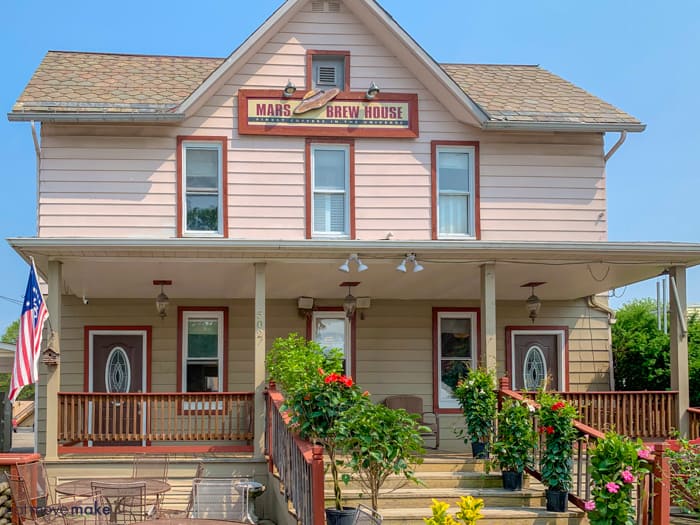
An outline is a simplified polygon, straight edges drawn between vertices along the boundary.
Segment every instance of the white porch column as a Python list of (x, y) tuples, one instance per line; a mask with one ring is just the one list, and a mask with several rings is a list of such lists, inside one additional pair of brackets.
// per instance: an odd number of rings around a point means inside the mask
[[(686, 271), (684, 267), (676, 266), (669, 269), (670, 279), (675, 279), (678, 298), (678, 304), (674, 298), (673, 284), (669, 282), (670, 300), (670, 313), (669, 317), (670, 331), (670, 357), (671, 379), (671, 390), (678, 390), (678, 414), (679, 432), (686, 437), (689, 430), (689, 419), (688, 415), (689, 401), (689, 375), (687, 334), (683, 334), (683, 327), (687, 327), (686, 284)], [(684, 324), (681, 319), (685, 320)]]
[(496, 286), (495, 263), (481, 264), (480, 324), (481, 360), (480, 366), (496, 372), (497, 366), (496, 333)]
[(254, 382), (255, 386), (254, 407), (254, 457), (263, 457), (264, 453), (265, 401), (263, 394), (265, 387), (265, 364), (266, 342), (266, 263), (255, 263), (255, 285), (254, 340)]
[[(51, 460), (57, 459), (58, 409), (58, 394), (60, 390), (61, 356), (59, 356), (58, 365), (49, 367), (40, 363), (40, 383), (39, 408), (36, 412), (35, 429), (40, 429), (42, 418), (44, 422), (44, 431), (38, 434), (38, 451), (44, 454), (46, 459)], [(60, 341), (61, 334), (62, 308), (62, 263), (58, 261), (49, 261), (48, 274), (48, 293), (47, 306), (49, 313), (49, 321), (46, 325), (49, 329), (45, 336), (45, 342), (50, 338), (51, 329), (55, 331)]]

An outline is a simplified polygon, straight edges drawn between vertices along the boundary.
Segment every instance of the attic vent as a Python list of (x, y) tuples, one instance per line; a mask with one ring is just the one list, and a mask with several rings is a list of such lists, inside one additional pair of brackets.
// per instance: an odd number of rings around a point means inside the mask
[(336, 66), (319, 66), (318, 71), (318, 85), (336, 85)]
[(340, 0), (312, 0), (312, 12), (323, 12), (336, 13), (340, 12)]

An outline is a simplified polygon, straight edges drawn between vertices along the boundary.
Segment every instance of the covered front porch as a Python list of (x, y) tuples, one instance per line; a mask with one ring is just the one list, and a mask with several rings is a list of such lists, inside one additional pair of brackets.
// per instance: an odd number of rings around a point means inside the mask
[[(577, 396), (610, 390), (609, 311), (594, 295), (667, 272), (674, 278), (679, 300), (671, 303), (673, 394), (652, 394), (653, 401), (634, 405), (629, 395), (601, 395), (587, 402), (594, 420), (634, 410), (640, 424), (658, 420), (653, 433), (672, 425), (688, 430), (687, 341), (684, 333), (685, 269), (700, 262), (700, 245), (643, 243), (556, 243), (337, 241), (265, 241), (204, 240), (12, 239), (11, 244), (27, 261), (32, 256), (49, 287), (48, 303), (53, 329), (60, 335), (60, 357), (55, 365), (42, 365), (38, 418), (40, 451), (52, 459), (68, 453), (133, 453), (137, 450), (246, 453), (257, 459), (263, 457), (265, 424), (265, 353), (274, 339), (295, 332), (311, 337), (315, 312), (341, 312), (350, 281), (352, 296), (370, 298), (369, 309), (358, 309), (348, 321), (347, 369), (379, 402), (388, 395), (406, 393), (421, 395), (426, 407), (440, 411), (445, 437), (460, 415), (443, 402), (443, 365), (436, 340), (440, 312), (469, 312), (475, 349), (474, 362), (515, 378), (518, 370), (513, 337), (533, 330), (558, 336), (551, 368), (558, 374), (558, 389)], [(216, 392), (187, 392), (182, 353), (183, 323), (190, 311), (218, 312), (227, 322)], [(144, 340), (143, 369), (147, 376), (135, 391), (124, 393), (97, 392), (90, 350), (90, 337), (111, 331), (133, 332)], [(156, 280), (172, 281), (165, 289), (170, 302), (167, 318), (160, 319), (155, 309)], [(543, 306), (533, 323), (524, 304), (532, 282), (543, 282), (535, 290)], [(408, 254), (415, 254), (423, 272), (395, 270)], [(361, 272), (353, 261), (347, 274), (337, 270), (351, 254), (358, 254), (369, 270)], [(313, 298), (313, 309), (299, 308), (298, 297)], [(446, 440), (446, 448), (461, 446), (461, 440)]]

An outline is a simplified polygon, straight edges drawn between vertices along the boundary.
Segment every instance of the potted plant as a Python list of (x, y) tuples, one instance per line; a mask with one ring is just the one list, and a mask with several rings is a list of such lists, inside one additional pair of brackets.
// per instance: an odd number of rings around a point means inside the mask
[(595, 447), (590, 454), (592, 489), (592, 499), (584, 504), (591, 525), (623, 525), (635, 522), (635, 509), (632, 500), (636, 483), (649, 471), (647, 460), (650, 456), (650, 451), (645, 448), (641, 440), (633, 441), (614, 432), (607, 432), (604, 438), (598, 439)]
[(503, 403), (502, 407), (497, 416), (498, 425), (497, 432), (497, 438), (493, 445), (494, 463), (502, 469), (503, 488), (510, 490), (521, 490), (524, 470), (533, 465), (533, 453), (536, 443), (537, 435), (533, 427), (533, 417), (535, 410), (534, 406), (525, 401), (508, 398)]
[(571, 486), (571, 477), (573, 446), (577, 436), (577, 431), (574, 425), (574, 420), (579, 416), (575, 407), (563, 401), (559, 396), (541, 390), (537, 395), (539, 426), (539, 432), (543, 434), (545, 439), (544, 447), (541, 458), (541, 468), (542, 482), (547, 488), (546, 493), (547, 511), (564, 512), (567, 506), (568, 492)]
[(488, 445), (492, 437), (494, 421), (496, 415), (497, 403), (495, 388), (495, 378), (492, 372), (482, 369), (474, 369), (468, 371), (467, 375), (459, 381), (454, 391), (456, 397), (462, 409), (465, 418), (466, 432), (461, 428), (456, 431), (457, 435), (464, 439), (465, 444), (469, 441), (472, 447), (472, 453), (475, 458), (483, 459), (488, 458)]
[[(415, 474), (414, 466), (422, 462), (423, 440), (420, 434), (428, 430), (417, 423), (418, 415), (410, 414), (402, 409), (392, 409), (382, 404), (373, 404), (369, 399), (369, 395), (363, 395), (363, 400), (348, 409), (336, 423), (336, 432), (340, 445), (348, 457), (344, 462), (358, 477), (362, 487), (370, 493), (373, 509), (378, 511), (378, 502), (379, 490), (390, 475), (403, 475), (407, 481), (420, 483)], [(343, 474), (343, 480), (348, 483), (350, 478), (349, 474)]]
[(331, 509), (326, 509), (327, 525), (339, 525), (353, 522), (355, 515), (355, 508), (344, 508), (338, 468), (342, 463), (337, 456), (344, 451), (341, 446), (342, 442), (336, 423), (346, 411), (362, 401), (363, 396), (351, 378), (336, 372), (328, 373), (319, 367), (315, 375), (309, 377), (309, 384), (304, 388), (297, 388), (288, 395), (285, 404), (290, 413), (290, 425), (302, 438), (321, 444), (329, 458), (329, 465), (333, 482), (335, 506)]

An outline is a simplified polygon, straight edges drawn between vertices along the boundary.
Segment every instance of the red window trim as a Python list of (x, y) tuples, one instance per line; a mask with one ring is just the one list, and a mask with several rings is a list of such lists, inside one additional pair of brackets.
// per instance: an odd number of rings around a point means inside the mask
[(183, 343), (184, 312), (223, 312), (223, 332), (222, 383), (221, 392), (228, 392), (228, 342), (229, 340), (228, 335), (229, 311), (228, 307), (197, 307), (179, 306), (177, 312), (177, 365), (176, 369), (177, 379), (177, 392), (183, 392), (182, 376), (183, 368)]
[(152, 347), (152, 327), (148, 325), (144, 326), (124, 326), (116, 325), (112, 326), (106, 325), (86, 325), (84, 328), (84, 356), (83, 361), (84, 383), (84, 392), (89, 392), (89, 374), (90, 358), (89, 353), (90, 333), (94, 331), (146, 331), (146, 347), (144, 350), (146, 353), (146, 369), (143, 374), (146, 374), (146, 384), (147, 392), (151, 392), (151, 363), (152, 355), (151, 351)]
[(228, 223), (228, 161), (227, 157), (228, 145), (228, 137), (224, 136), (177, 136), (177, 147), (176, 158), (177, 170), (176, 174), (177, 180), (177, 238), (184, 237), (184, 228), (183, 219), (184, 213), (182, 201), (184, 188), (183, 181), (183, 143), (196, 141), (207, 142), (221, 142), (222, 148), (222, 181), (221, 185), (222, 197), (222, 210), (220, 211), (223, 215), (222, 228), (222, 238), (229, 238)]
[(334, 50), (306, 50), (305, 73), (305, 83), (307, 91), (311, 90), (313, 85), (312, 79), (313, 69), (313, 55), (332, 56), (344, 56), (344, 88), (340, 91), (350, 91), (350, 51)]
[(473, 147), (475, 151), (474, 158), (474, 214), (475, 228), (474, 233), (476, 241), (481, 239), (480, 215), (480, 145), (479, 141), (443, 141), (433, 140), (431, 143), (431, 236), (432, 240), (439, 240), (438, 227), (438, 205), (437, 201), (438, 197), (437, 178), (437, 148), (443, 146), (460, 146)]
[(563, 380), (564, 390), (568, 391), (570, 387), (569, 374), (569, 326), (543, 325), (524, 325), (522, 326), (512, 325), (505, 327), (506, 351), (506, 374), (509, 378), (513, 379), (512, 346), (512, 331), (562, 331), (564, 334), (564, 351), (562, 372), (564, 376)]
[[(351, 345), (350, 349), (351, 367), (350, 376), (356, 379), (356, 311), (349, 320), (350, 328), (350, 341)], [(313, 328), (312, 324), (313, 320), (313, 316), (311, 315), (307, 317), (306, 324), (306, 339), (311, 341), (313, 333)], [(314, 307), (312, 312), (334, 312), (343, 311), (343, 307)]]
[(438, 317), (439, 313), (459, 312), (476, 313), (476, 321), (473, 334), (476, 338), (476, 355), (477, 362), (481, 362), (480, 325), (480, 308), (476, 307), (432, 307), (432, 314), (433, 348), (433, 410), (435, 413), (456, 414), (462, 414), (461, 408), (440, 408), (439, 403), (439, 375), (438, 370), (440, 364), (438, 360), (439, 356), (438, 339), (439, 324)]
[(349, 239), (353, 240), (356, 239), (356, 231), (355, 218), (356, 214), (355, 203), (355, 143), (353, 139), (331, 138), (306, 138), (305, 145), (305, 233), (306, 239), (311, 239), (313, 234), (312, 217), (312, 205), (313, 189), (311, 167), (311, 147), (315, 144), (341, 144), (349, 146), (349, 176), (348, 187), (349, 194), (348, 198), (349, 208)]

